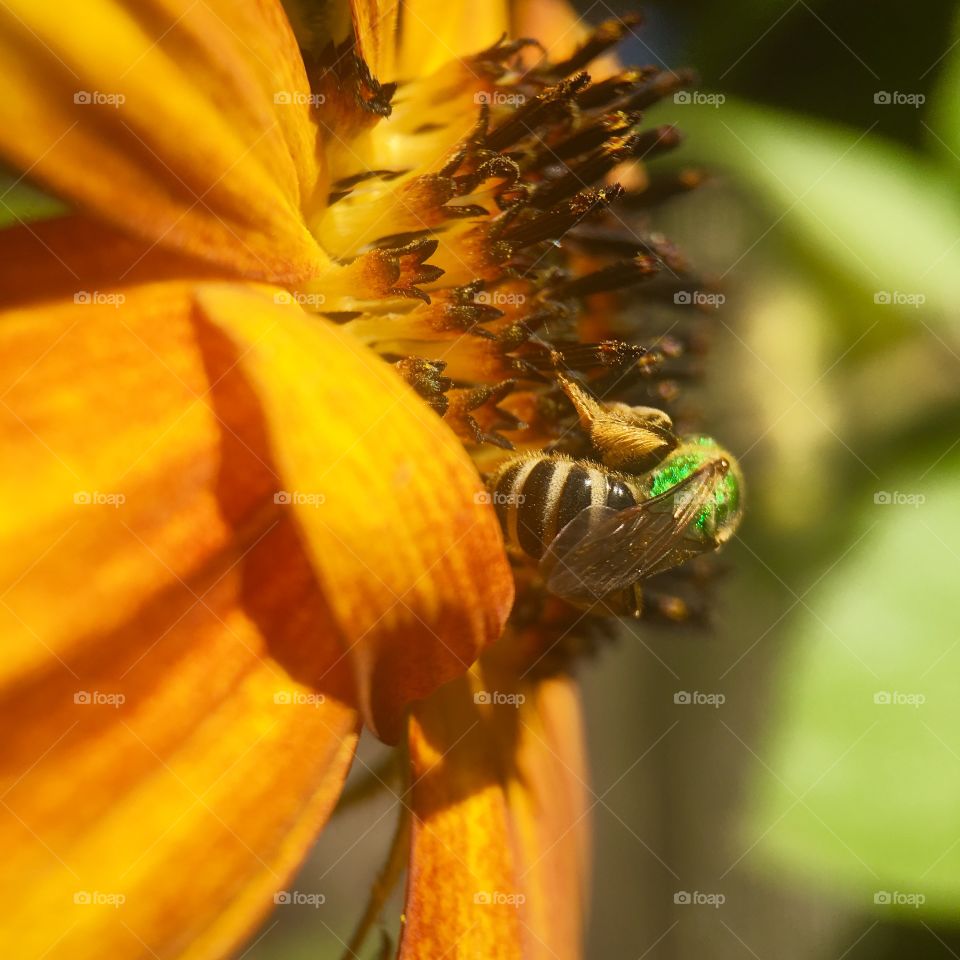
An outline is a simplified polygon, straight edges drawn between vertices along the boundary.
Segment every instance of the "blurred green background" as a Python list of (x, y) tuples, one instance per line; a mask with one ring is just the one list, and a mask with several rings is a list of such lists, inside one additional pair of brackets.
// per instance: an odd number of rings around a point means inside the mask
[[(960, 23), (953, 5), (747, 0), (643, 4), (647, 23), (623, 53), (626, 62), (696, 65), (703, 93), (722, 93), (721, 104), (665, 103), (651, 111), (650, 121), (680, 123), (686, 144), (659, 166), (708, 166), (712, 181), (659, 214), (656, 223), (724, 286), (728, 301), (715, 315), (708, 378), (694, 398), (708, 427), (740, 457), (749, 482), (748, 518), (727, 556), (710, 630), (627, 627), (621, 643), (582, 669), (593, 768), (595, 860), (588, 955), (592, 959), (871, 960), (960, 956), (960, 490)], [(327, 891), (324, 909), (275, 913), (246, 957), (264, 960), (338, 956), (393, 830), (394, 808), (382, 796), (346, 813), (323, 838), (297, 888)], [(721, 707), (674, 703), (678, 692), (723, 695)], [(584, 3), (583, 14), (594, 23), (629, 6)]]
[[(582, 669), (593, 771), (595, 855), (589, 958), (839, 960), (960, 957), (960, 465), (960, 19), (953, 4), (932, 0), (922, 4), (740, 0), (645, 3), (646, 25), (622, 52), (626, 62), (696, 65), (713, 103), (662, 103), (649, 120), (681, 124), (686, 143), (658, 166), (705, 166), (714, 173), (709, 183), (657, 215), (657, 224), (725, 287), (727, 301), (715, 314), (707, 380), (693, 398), (707, 426), (740, 458), (749, 483), (748, 513), (739, 537), (727, 551), (710, 630), (626, 626), (622, 642)], [(294, 887), (326, 894), (322, 908), (278, 908), (245, 954), (251, 960), (339, 957), (383, 857), (396, 818), (392, 799), (380, 795), (344, 812), (324, 835)], [(631, 6), (584, 2), (580, 9), (593, 23)], [(674, 702), (679, 692), (723, 695), (720, 707)], [(45, 199), (21, 194), (22, 211), (41, 215)], [(364, 744), (364, 762), (377, 763), (378, 747)]]
[[(960, 34), (954, 5), (743, 0), (729, 4), (669, 3), (649, 6), (651, 30), (634, 54), (698, 67), (704, 92), (724, 94), (720, 105), (666, 104), (654, 117), (681, 124), (688, 140), (673, 162), (711, 167), (715, 182), (673, 205), (662, 226), (730, 289), (717, 316), (709, 378), (700, 400), (710, 426), (741, 457), (750, 487), (748, 515), (719, 590), (711, 635), (642, 632), (645, 645), (628, 641), (587, 675), (596, 790), (597, 867), (590, 957), (814, 959), (960, 956), (960, 679), (960, 618), (955, 605), (960, 561)], [(724, 694), (722, 707), (676, 705), (677, 690)], [(722, 895), (721, 906), (674, 903), (677, 891)]]

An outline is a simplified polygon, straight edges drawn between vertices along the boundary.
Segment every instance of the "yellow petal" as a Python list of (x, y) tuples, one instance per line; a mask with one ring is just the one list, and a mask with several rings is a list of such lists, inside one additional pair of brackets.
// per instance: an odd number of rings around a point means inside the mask
[(70, 960), (154, 956), (221, 957), (242, 939), (273, 902), (331, 810), (354, 749), (357, 719), (337, 635), (292, 518), (268, 498), (276, 477), (266, 459), (256, 405), (245, 381), (230, 371), (237, 359), (226, 339), (191, 316), (190, 288), (166, 284), (125, 290), (125, 301), (55, 304), (44, 309), (7, 312), (0, 320), (0, 460), (9, 467), (0, 473), (0, 625), (5, 645), (0, 667), (0, 719), (6, 740), (0, 761), (0, 893), (6, 906), (0, 924), (0, 955)]
[(303, 224), (303, 212), (324, 189), (304, 68), (284, 13), (276, 0), (242, 3), (208, 0), (192, 4), (158, 0), (147, 5), (113, 0), (12, 0), (0, 6), (0, 57), (5, 65), (0, 94), (0, 154), (51, 190), (108, 221), (160, 245), (190, 253), (245, 276), (287, 282), (313, 275), (325, 259)]
[(351, 5), (354, 28), (360, 52), (375, 77), (384, 82), (393, 80), (400, 0), (352, 0)]
[(410, 731), (414, 822), (401, 960), (432, 960), (437, 957), (542, 960), (575, 960), (581, 956), (584, 888), (588, 868), (586, 842), (588, 827), (583, 743), (578, 699), (569, 678), (555, 678), (526, 683), (485, 656), (474, 676), (449, 684), (416, 709)]
[(476, 469), (453, 434), (381, 359), (336, 328), (304, 313), (297, 305), (278, 306), (268, 297), (240, 287), (205, 288), (199, 298), (202, 308), (235, 342), (239, 369), (256, 395), (264, 419), (267, 453), (285, 479), (302, 537), (344, 636), (346, 651), (357, 675), (359, 704), (369, 725), (385, 740), (399, 737), (401, 713), (410, 701), (424, 697), (446, 681), (463, 673), (487, 645), (499, 636), (513, 599), (513, 582), (494, 512), (486, 503)]
[(405, 0), (402, 7), (399, 51), (397, 57), (400, 77), (411, 79), (428, 75), (452, 60), (478, 52), (493, 44), (510, 29), (508, 6), (503, 0), (492, 0), (476, 3), (438, 3), (434, 0)]

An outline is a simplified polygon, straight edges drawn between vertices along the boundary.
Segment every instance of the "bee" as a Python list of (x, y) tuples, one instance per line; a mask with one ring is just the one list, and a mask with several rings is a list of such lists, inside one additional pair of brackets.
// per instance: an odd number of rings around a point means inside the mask
[(669, 416), (654, 408), (599, 403), (575, 383), (562, 376), (557, 377), (574, 407), (598, 459), (576, 459), (557, 453), (529, 453), (503, 462), (489, 480), (490, 494), (509, 546), (536, 562), (547, 590), (585, 610), (603, 601), (613, 610), (639, 616), (642, 606), (641, 581), (678, 566), (697, 555), (714, 551), (734, 535), (742, 515), (743, 478), (735, 459), (711, 438), (703, 435), (676, 437)]

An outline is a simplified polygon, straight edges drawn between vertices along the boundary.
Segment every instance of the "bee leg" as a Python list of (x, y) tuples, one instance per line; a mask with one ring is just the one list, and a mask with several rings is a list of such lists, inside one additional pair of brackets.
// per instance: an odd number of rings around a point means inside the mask
[(697, 611), (684, 599), (676, 594), (650, 591), (648, 595), (648, 614), (657, 619), (677, 623), (684, 622), (696, 617), (702, 620), (702, 611)]
[(627, 592), (631, 616), (639, 620), (643, 611), (643, 596), (641, 587), (639, 583), (632, 586)]

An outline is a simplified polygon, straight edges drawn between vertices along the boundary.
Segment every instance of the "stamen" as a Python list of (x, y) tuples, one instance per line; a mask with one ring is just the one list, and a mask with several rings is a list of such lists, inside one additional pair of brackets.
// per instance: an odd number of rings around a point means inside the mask
[(486, 138), (486, 146), (492, 150), (500, 151), (526, 137), (534, 135), (541, 127), (554, 123), (569, 116), (574, 107), (575, 95), (587, 86), (590, 79), (587, 74), (583, 73), (571, 79), (562, 81), (546, 89), (516, 109), (514, 113), (498, 127), (489, 133)]
[(644, 347), (616, 340), (611, 340), (598, 343), (583, 343), (557, 347), (539, 354), (527, 354), (524, 358), (534, 369), (543, 370), (585, 371), (598, 367), (622, 368), (644, 356), (647, 351)]
[(443, 361), (430, 361), (417, 357), (408, 356), (394, 363), (394, 368), (434, 410), (442, 416), (447, 412), (448, 402), (445, 392), (453, 385), (449, 378), (442, 375), (446, 365)]
[(513, 442), (498, 431), (520, 431), (526, 428), (525, 422), (509, 411), (498, 406), (503, 399), (513, 392), (516, 386), (516, 380), (507, 380), (495, 385), (451, 390), (449, 394), (449, 407), (445, 418), (455, 432), (467, 442), (479, 445), (488, 443), (505, 450), (514, 450)]
[(642, 17), (634, 12), (619, 19), (607, 20), (598, 25), (587, 40), (567, 59), (551, 66), (550, 72), (562, 76), (566, 76), (580, 69), (618, 43), (629, 30), (642, 22)]
[(602, 107), (624, 96), (634, 89), (642, 82), (661, 73), (657, 67), (644, 67), (637, 69), (630, 69), (592, 85), (578, 93), (576, 99), (579, 106), (583, 109), (593, 109)]
[(508, 227), (500, 234), (499, 238), (518, 248), (550, 239), (558, 239), (574, 226), (589, 216), (600, 212), (623, 195), (623, 188), (618, 185), (606, 188), (592, 188), (579, 191), (569, 200), (546, 213), (513, 227)]
[(564, 140), (544, 150), (543, 155), (546, 161), (565, 160), (575, 157), (594, 149), (605, 143), (610, 139), (631, 130), (642, 118), (642, 113), (638, 112), (627, 113), (621, 110), (601, 117), (594, 125), (586, 127)]
[(555, 205), (585, 185), (598, 180), (620, 163), (638, 156), (647, 157), (675, 147), (680, 141), (680, 135), (674, 126), (663, 126), (640, 134), (624, 138), (611, 138), (593, 153), (569, 168), (568, 172), (551, 182), (541, 185), (533, 194), (531, 202), (541, 210)]
[(623, 110), (644, 110), (660, 100), (686, 87), (695, 86), (699, 80), (695, 71), (689, 70), (661, 72), (639, 85), (637, 89), (618, 107)]
[(643, 192), (628, 194), (625, 198), (625, 206), (632, 209), (650, 209), (666, 202), (674, 197), (688, 192), (703, 184), (707, 179), (707, 175), (703, 170), (687, 169), (676, 173), (652, 176)]
[(553, 295), (560, 297), (583, 297), (590, 294), (621, 289), (657, 275), (662, 269), (662, 262), (654, 256), (639, 254), (631, 260), (619, 262), (560, 284), (552, 289)]

